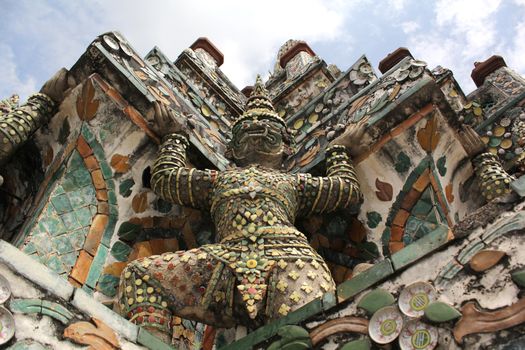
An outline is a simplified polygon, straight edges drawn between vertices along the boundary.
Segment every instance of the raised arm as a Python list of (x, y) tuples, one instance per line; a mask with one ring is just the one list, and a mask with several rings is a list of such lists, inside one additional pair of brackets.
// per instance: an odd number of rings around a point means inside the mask
[(361, 153), (360, 141), (365, 129), (365, 121), (348, 126), (343, 134), (331, 142), (330, 146), (326, 151), (326, 157), (327, 177), (313, 177), (309, 174), (298, 174), (299, 212), (303, 215), (333, 211), (337, 209), (345, 208), (351, 205), (361, 203), (363, 198), (362, 195), (351, 158)]
[(156, 130), (158, 134), (167, 133), (164, 137), (158, 154), (152, 170), (151, 183), (152, 189), (163, 199), (174, 203), (199, 209), (209, 209), (209, 197), (212, 186), (217, 176), (217, 172), (213, 170), (205, 170), (203, 171), (186, 167), (186, 151), (189, 145), (187, 138), (181, 134), (184, 128), (181, 120), (177, 117), (173, 111), (169, 110), (163, 105), (155, 103), (155, 114)]
[(20, 147), (31, 138), (31, 136), (55, 114), (57, 109), (57, 105), (61, 102), (66, 91), (70, 87), (74, 85), (74, 81), (69, 77), (66, 69), (62, 68), (48, 81), (44, 84), (39, 93), (31, 95), (26, 103), (6, 114), (0, 115), (0, 164), (4, 164), (16, 151)]
[(353, 204), (359, 204), (362, 200), (362, 195), (351, 159), (345, 146), (339, 145), (334, 145), (326, 150), (327, 177), (313, 177), (309, 174), (298, 174), (299, 194), (299, 212), (303, 215), (333, 211), (341, 208), (345, 208)]
[(475, 131), (470, 126), (465, 125), (459, 133), (460, 140), (463, 147), (470, 158), (474, 167), (475, 172), (479, 182), (482, 194), (487, 201), (489, 201), (510, 192), (510, 184), (515, 178), (506, 172), (500, 162), (498, 156), (486, 151), (486, 146)]

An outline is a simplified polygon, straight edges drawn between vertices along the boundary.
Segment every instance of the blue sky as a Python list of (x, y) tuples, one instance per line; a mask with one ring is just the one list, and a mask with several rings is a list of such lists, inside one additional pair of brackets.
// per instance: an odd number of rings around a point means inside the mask
[(3, 79), (0, 88), (0, 99), (16, 92), (24, 98), (36, 90), (60, 67), (71, 67), (97, 35), (110, 30), (119, 30), (142, 56), (156, 45), (173, 60), (198, 37), (207, 36), (225, 55), (223, 70), (239, 88), (252, 83), (257, 73), (265, 74), (272, 69), (278, 48), (289, 38), (306, 40), (316, 53), (329, 63), (334, 63), (343, 71), (365, 53), (374, 66), (390, 52), (401, 46), (407, 46), (416, 58), (426, 61), (431, 68), (440, 65), (452, 69), (466, 94), (475, 88), (469, 76), (474, 62), (484, 60), (493, 54), (502, 54), (510, 67), (525, 75), (525, 0), (440, 0), (434, 1), (412, 0), (283, 0), (250, 1), (246, 0), (197, 0), (179, 1), (97, 0), (75, 1), (0, 0), (3, 14), (0, 24), (0, 75)]

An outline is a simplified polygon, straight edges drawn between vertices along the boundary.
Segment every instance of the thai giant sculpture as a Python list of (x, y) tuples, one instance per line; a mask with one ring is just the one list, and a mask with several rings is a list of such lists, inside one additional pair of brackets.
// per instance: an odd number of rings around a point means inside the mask
[(188, 141), (181, 133), (180, 116), (157, 103), (155, 116), (158, 132), (164, 136), (160, 151), (152, 171), (151, 184), (155, 192), (168, 201), (209, 211), (215, 224), (218, 244), (203, 245), (196, 249), (140, 259), (130, 264), (122, 273), (119, 299), (122, 313), (138, 324), (169, 333), (169, 318), (174, 315), (224, 327), (232, 326), (251, 319), (260, 324), (283, 316), (327, 292), (334, 291), (335, 285), (325, 262), (308, 243), (306, 237), (293, 226), (296, 216), (330, 211), (359, 203), (362, 197), (351, 160), (350, 149), (356, 150), (364, 123), (350, 126), (327, 150), (327, 177), (314, 177), (308, 174), (288, 174), (280, 171), (285, 149), (290, 146), (290, 139), (283, 121), (275, 111), (259, 77), (248, 102), (245, 113), (233, 124), (231, 152), (238, 167), (223, 171), (189, 169), (185, 167)]

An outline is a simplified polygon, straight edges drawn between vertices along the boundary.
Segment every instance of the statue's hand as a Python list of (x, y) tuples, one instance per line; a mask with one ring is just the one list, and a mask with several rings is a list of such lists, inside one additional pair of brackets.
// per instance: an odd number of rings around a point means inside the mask
[(361, 143), (366, 127), (366, 121), (367, 120), (363, 119), (358, 122), (353, 124), (348, 125), (343, 133), (330, 142), (330, 145), (344, 145), (348, 149), (350, 153), (353, 157), (357, 157), (365, 151), (366, 147)]
[(63, 100), (65, 95), (68, 90), (76, 85), (74, 78), (70, 75), (67, 69), (62, 68), (56, 73), (46, 82), (44, 84), (40, 90), (40, 92), (48, 96), (57, 103), (59, 103)]
[(477, 156), (485, 150), (486, 146), (479, 136), (476, 131), (469, 126), (464, 124), (462, 131), (461, 129), (458, 134), (459, 135), (459, 139), (464, 149), (470, 158)]
[(182, 116), (178, 115), (169, 107), (155, 100), (154, 105), (154, 112), (153, 121), (150, 125), (151, 129), (159, 136), (162, 137), (168, 134), (174, 133), (178, 133), (187, 134), (187, 125), (185, 121)]

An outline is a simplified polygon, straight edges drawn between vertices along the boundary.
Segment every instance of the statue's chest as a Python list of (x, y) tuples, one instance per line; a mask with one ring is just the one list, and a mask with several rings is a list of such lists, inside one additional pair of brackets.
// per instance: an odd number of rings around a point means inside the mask
[(296, 199), (296, 193), (294, 184), (291, 176), (280, 172), (251, 167), (252, 168), (230, 170), (221, 172), (218, 177), (215, 183), (212, 196), (214, 204), (218, 204), (221, 202), (239, 199), (244, 202), (249, 201), (257, 202), (261, 200), (281, 202), (285, 206), (295, 205)]

